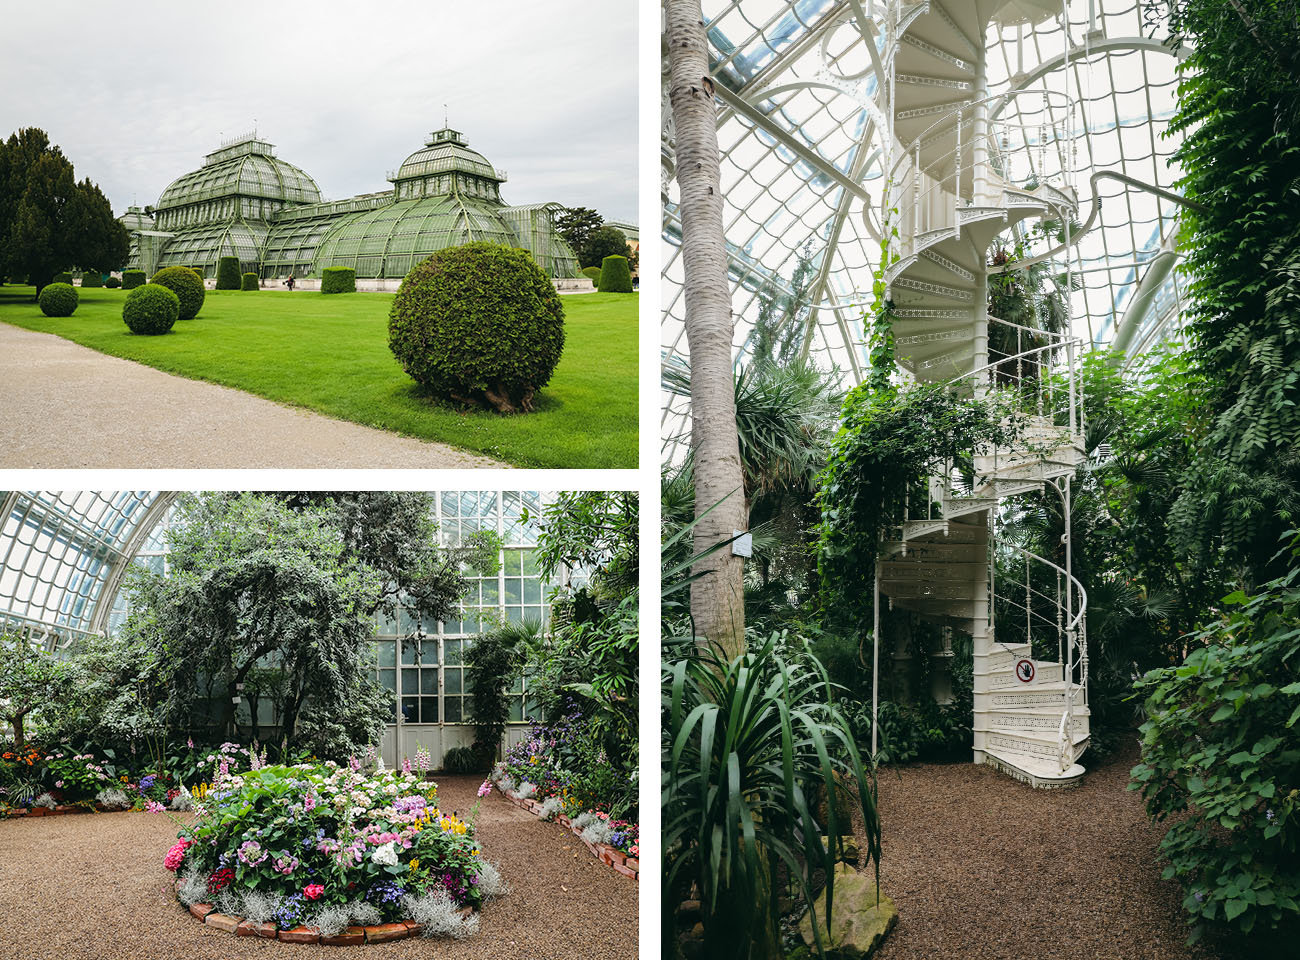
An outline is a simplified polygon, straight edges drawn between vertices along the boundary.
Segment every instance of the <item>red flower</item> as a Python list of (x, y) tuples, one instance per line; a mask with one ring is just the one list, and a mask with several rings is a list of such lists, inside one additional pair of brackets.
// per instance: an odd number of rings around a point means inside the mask
[(219, 869), (213, 873), (208, 882), (207, 888), (210, 893), (214, 893), (219, 891), (229, 885), (234, 880), (234, 872), (232, 868), (225, 867)]
[(309, 900), (316, 900), (324, 893), (324, 887), (319, 884), (310, 884), (305, 887), (303, 892), (305, 897)]

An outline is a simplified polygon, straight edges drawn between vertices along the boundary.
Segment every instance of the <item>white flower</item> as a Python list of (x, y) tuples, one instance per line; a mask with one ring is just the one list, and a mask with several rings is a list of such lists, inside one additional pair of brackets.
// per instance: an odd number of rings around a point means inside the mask
[(395, 842), (390, 842), (375, 848), (372, 854), (372, 862), (382, 865), (396, 865), (398, 862), (398, 855)]

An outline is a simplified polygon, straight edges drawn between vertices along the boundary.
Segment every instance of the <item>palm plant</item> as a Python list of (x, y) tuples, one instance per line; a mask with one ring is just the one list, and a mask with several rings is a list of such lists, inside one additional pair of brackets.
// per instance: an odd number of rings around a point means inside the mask
[[(873, 776), (859, 755), (850, 726), (833, 703), (834, 688), (820, 663), (806, 651), (787, 661), (778, 651), (783, 635), (775, 634), (731, 660), (684, 643), (668, 648), (680, 654), (663, 665), (664, 766), (663, 816), (666, 943), (673, 941), (671, 897), (696, 884), (701, 895), (705, 956), (755, 960), (779, 956), (777, 897), (772, 879), (783, 865), (809, 904), (819, 953), (833, 909), (834, 871), (840, 827), (851, 815), (839, 778), (851, 784), (866, 827), (866, 855), (879, 874), (880, 836)], [(812, 886), (816, 871), (825, 871), (827, 917), (817, 918)], [(828, 822), (820, 825), (814, 815), (816, 791), (825, 790)]]

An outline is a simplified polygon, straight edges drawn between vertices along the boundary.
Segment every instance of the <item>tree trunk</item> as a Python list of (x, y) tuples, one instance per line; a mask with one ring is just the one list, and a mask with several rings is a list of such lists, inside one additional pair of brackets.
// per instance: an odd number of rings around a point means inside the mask
[[(732, 353), (734, 330), (723, 227), (719, 156), (712, 88), (700, 0), (666, 0), (666, 37), (671, 73), (669, 95), (676, 132), (676, 173), (680, 191), (686, 330), (691, 363), (692, 447), (694, 462), (696, 523), (692, 548), (697, 556), (747, 527), (741, 463), (736, 429)], [(743, 562), (727, 546), (693, 566), (692, 573), (700, 576), (691, 585), (691, 611), (698, 636), (718, 644), (730, 657), (744, 650)]]
[(15, 739), (15, 748), (18, 749), (22, 748), (24, 744), (24, 719), (26, 711), (15, 715), (11, 718)]

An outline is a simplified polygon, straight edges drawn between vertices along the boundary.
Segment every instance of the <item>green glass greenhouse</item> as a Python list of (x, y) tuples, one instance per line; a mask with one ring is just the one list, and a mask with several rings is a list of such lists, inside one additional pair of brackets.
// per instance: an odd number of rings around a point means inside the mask
[(134, 208), (121, 219), (132, 235), (130, 266), (150, 272), (173, 264), (192, 267), (206, 277), (214, 277), (221, 256), (238, 256), (242, 272), (256, 273), (264, 279), (319, 277), (326, 266), (354, 267), (359, 278), (400, 279), (418, 262), (440, 249), (477, 240), (527, 248), (551, 278), (577, 277), (577, 258), (555, 230), (556, 202), (510, 207), (501, 200), (500, 186), (507, 176), (466, 144), (461, 133), (446, 127), (435, 132), (388, 177), (393, 189), (337, 201), (324, 201), (316, 183), (305, 171), (274, 156), (274, 145), (253, 135), (238, 138), (206, 156), (203, 167), (177, 179), (164, 190), (155, 208), (141, 212)]

